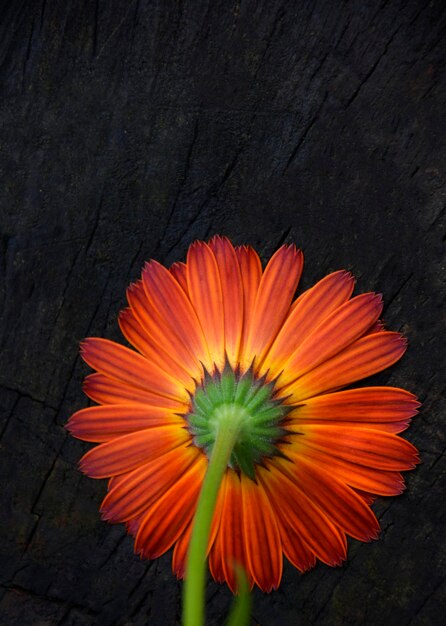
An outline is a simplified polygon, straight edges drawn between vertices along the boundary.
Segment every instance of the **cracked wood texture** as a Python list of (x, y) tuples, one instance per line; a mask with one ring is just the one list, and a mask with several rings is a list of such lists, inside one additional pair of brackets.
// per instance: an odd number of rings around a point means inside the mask
[[(381, 539), (368, 545), (351, 540), (346, 565), (333, 570), (321, 564), (303, 576), (286, 563), (280, 590), (267, 596), (255, 591), (253, 623), (263, 626), (374, 624), (423, 626), (441, 624), (446, 610), (444, 477), (446, 472), (444, 343), (446, 158), (445, 151), (445, 6), (442, 0), (417, 0), (356, 3), (326, 0), (299, 2), (97, 0), (70, 2), (18, 0), (2, 3), (0, 52), (1, 124), (0, 354), (1, 573), (0, 623), (14, 625), (106, 625), (179, 624), (181, 584), (171, 575), (171, 554), (150, 563), (136, 557), (122, 526), (110, 526), (100, 521), (98, 510), (106, 485), (81, 476), (76, 462), (90, 446), (68, 437), (63, 427), (72, 412), (88, 404), (80, 385), (88, 370), (78, 356), (79, 341), (90, 334), (120, 340), (116, 316), (125, 303), (125, 290), (149, 257), (167, 264), (184, 258), (189, 243), (219, 233), (256, 247), (265, 261), (282, 242), (295, 242), (305, 252), (304, 288), (334, 269), (345, 268), (356, 274), (358, 291), (383, 291), (385, 324), (408, 335), (410, 349), (401, 362), (371, 382), (409, 388), (425, 403), (406, 436), (421, 450), (422, 464), (407, 476), (407, 490), (400, 498), (379, 498), (374, 507), (382, 526)], [(208, 582), (208, 624), (223, 624), (231, 598), (227, 588)]]

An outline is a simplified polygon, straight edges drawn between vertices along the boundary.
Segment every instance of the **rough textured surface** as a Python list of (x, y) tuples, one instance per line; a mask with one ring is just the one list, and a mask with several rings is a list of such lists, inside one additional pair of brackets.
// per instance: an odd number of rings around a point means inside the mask
[[(287, 564), (280, 590), (270, 595), (255, 594), (254, 623), (264, 626), (375, 624), (425, 626), (443, 623), (446, 608), (444, 479), (446, 470), (444, 338), (446, 157), (445, 8), (443, 0), (419, 0), (358, 3), (337, 2), (107, 1), (18, 0), (2, 4), (0, 49), (1, 111), (0, 166), (1, 170), (0, 309), (1, 563), (0, 623), (15, 625), (178, 624), (181, 586), (170, 573), (170, 554), (154, 562), (140, 562), (122, 528), (101, 523), (97, 510), (106, 485), (80, 476), (75, 463), (89, 446), (68, 437), (62, 427), (71, 413), (87, 404), (80, 387), (87, 370), (78, 357), (78, 342), (88, 334), (118, 339), (117, 314), (124, 304), (126, 284), (137, 277), (144, 260), (153, 257), (167, 264), (183, 258), (190, 241), (217, 233), (257, 246), (265, 260), (284, 240), (298, 244), (306, 254), (305, 287), (335, 268), (349, 268), (358, 278), (358, 291), (383, 291), (387, 326), (407, 333), (411, 348), (400, 363), (374, 380), (412, 389), (425, 403), (407, 435), (421, 450), (423, 464), (408, 476), (408, 490), (401, 498), (379, 499), (374, 507), (384, 527), (380, 540), (369, 545), (351, 541), (348, 562), (340, 569), (320, 566), (303, 576)], [(222, 624), (231, 598), (226, 589), (209, 582), (209, 624)]]

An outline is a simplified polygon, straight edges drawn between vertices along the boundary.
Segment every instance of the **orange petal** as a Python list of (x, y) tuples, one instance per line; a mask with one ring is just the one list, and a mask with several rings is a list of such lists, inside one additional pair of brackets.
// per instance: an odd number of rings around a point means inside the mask
[(248, 367), (250, 365), (245, 356), (246, 350), (247, 334), (253, 315), (257, 293), (262, 274), (262, 267), (260, 259), (258, 255), (252, 247), (248, 246), (238, 246), (235, 250), (239, 263), (242, 281), (243, 293), (243, 307), (244, 315), (243, 330), (240, 351), (240, 362)]
[(316, 448), (353, 463), (382, 470), (397, 471), (413, 469), (419, 461), (418, 451), (411, 443), (391, 433), (382, 432), (378, 430), (359, 427), (353, 429), (348, 427), (342, 426), (327, 428), (323, 425), (302, 423), (299, 427), (299, 434), (292, 446), (297, 450), (306, 447)]
[(195, 446), (183, 446), (174, 449), (138, 467), (134, 470), (122, 476), (115, 478), (113, 485), (102, 504), (101, 509), (103, 519), (113, 522), (121, 522), (129, 520), (142, 514), (168, 489), (175, 483), (191, 464), (196, 462), (201, 453)]
[(170, 268), (169, 270), (174, 277), (183, 289), (187, 295), (188, 294), (187, 285), (187, 273), (186, 264), (182, 262), (175, 262)]
[(303, 269), (303, 256), (301, 251), (292, 246), (283, 245), (271, 258), (262, 276), (258, 290), (253, 314), (249, 325), (247, 342), (244, 352), (244, 358), (250, 363), (255, 356), (257, 364), (261, 362), (280, 329), (287, 314)]
[(306, 446), (302, 446), (297, 453), (293, 451), (292, 446), (287, 446), (287, 454), (291, 460), (297, 462), (302, 456), (314, 462), (340, 480), (353, 487), (369, 493), (386, 496), (395, 495), (402, 493), (405, 487), (403, 478), (399, 472), (391, 471), (385, 471), (353, 463), (341, 458), (321, 449), (313, 448)]
[(148, 391), (99, 373), (95, 373), (87, 376), (84, 380), (83, 385), (83, 389), (87, 396), (96, 402), (103, 404), (118, 404), (139, 403), (162, 407), (169, 408), (178, 413), (185, 413), (189, 403), (183, 403), (177, 400)]
[(355, 492), (363, 499), (366, 504), (370, 506), (371, 505), (376, 501), (377, 497), (377, 496), (368, 493), (357, 489), (355, 489)]
[(222, 534), (220, 531), (220, 524), (223, 510), (225, 506), (226, 475), (233, 470), (227, 469), (220, 486), (218, 494), (212, 522), (211, 532), (212, 540), (209, 544), (209, 569), (215, 581), (221, 583), (225, 583), (225, 575), (223, 569)]
[(274, 505), (275, 510), (280, 510), (286, 522), (292, 526), (298, 534), (320, 560), (329, 565), (339, 565), (346, 557), (346, 544), (345, 535), (339, 529), (321, 510), (311, 499), (307, 497), (299, 486), (284, 473), (281, 468), (283, 461), (275, 460), (268, 463), (269, 471), (263, 467), (258, 470), (258, 476)]
[(326, 276), (304, 292), (293, 302), (290, 311), (293, 312), (295, 308), (300, 308), (308, 296), (311, 300), (305, 303), (304, 309), (301, 313), (302, 318), (307, 317), (308, 311), (314, 312), (316, 316), (315, 324), (311, 324), (311, 328), (315, 328), (324, 318), (328, 314), (349, 299), (353, 291), (356, 282), (351, 273), (345, 270), (338, 270)]
[(133, 519), (126, 522), (126, 527), (127, 533), (131, 535), (134, 539), (136, 537), (137, 533), (145, 515), (145, 513)]
[(366, 388), (351, 389), (309, 398), (297, 407), (293, 414), (297, 419), (307, 421), (322, 420), (330, 422), (355, 421), (379, 422), (398, 421), (415, 415), (420, 404), (414, 395), (403, 389), (388, 387), (364, 387)]
[(91, 442), (104, 442), (131, 432), (150, 428), (168, 425), (174, 425), (180, 428), (185, 425), (183, 418), (173, 414), (171, 410), (160, 407), (147, 405), (125, 404), (121, 405), (116, 404), (111, 405), (88, 407), (73, 414), (66, 427), (74, 437)]
[(103, 374), (148, 391), (179, 400), (187, 400), (188, 395), (186, 390), (176, 381), (154, 363), (149, 361), (139, 354), (125, 347), (106, 339), (96, 338), (87, 338), (81, 345), (81, 355), (86, 363)]
[(382, 295), (370, 294), (362, 294), (345, 303), (335, 310), (322, 322), (315, 329), (301, 344), (284, 364), (280, 382), (285, 385), (337, 354), (363, 335), (378, 318), (382, 310)]
[(242, 491), (243, 513), (243, 531), (245, 543), (246, 558), (249, 570), (258, 586), (263, 591), (269, 592), (279, 586), (282, 574), (282, 552), (280, 535), (271, 505), (263, 489), (248, 478), (242, 474), (240, 478)]
[[(176, 543), (173, 554), (173, 560), (172, 567), (174, 572), (180, 580), (184, 577), (186, 567), (187, 553), (191, 536), (194, 520), (193, 518), (190, 523)], [(220, 489), (217, 500), (210, 532), (208, 544), (208, 555), (217, 535), (220, 522), (222, 506), (224, 505), (224, 498), (221, 497), (222, 493), (221, 489)], [(224, 578), (220, 580), (223, 582)]]
[(214, 254), (206, 243), (197, 241), (190, 246), (187, 256), (187, 270), (188, 292), (203, 329), (211, 357), (212, 363), (216, 364), (218, 368), (223, 368), (225, 360), (225, 338), (222, 287), (217, 262)]
[(342, 270), (331, 274), (322, 279), (313, 287), (302, 294), (293, 304), (290, 313), (273, 344), (265, 362), (265, 368), (270, 367), (273, 374), (277, 374), (283, 367), (284, 363), (312, 331), (335, 310), (350, 298), (354, 285), (354, 280), (351, 274)]
[(225, 348), (230, 364), (235, 368), (238, 362), (239, 352), (243, 326), (243, 289), (239, 263), (234, 249), (228, 238), (216, 236), (209, 242), (209, 246), (215, 256), (220, 277), (221, 286), (223, 301)]
[(300, 535), (294, 529), (285, 519), (279, 510), (275, 510), (276, 517), (281, 539), (283, 552), (288, 560), (298, 569), (302, 572), (307, 571), (315, 566), (316, 562), (316, 558), (314, 553), (302, 539)]
[(411, 418), (415, 415), (420, 404), (414, 395), (404, 390), (390, 387), (371, 387), (343, 391), (307, 399), (292, 412), (290, 422), (291, 427), (298, 429), (301, 423), (318, 424), (329, 426), (336, 426), (348, 422), (349, 427), (362, 426), (369, 428), (376, 428), (396, 433), (400, 432), (406, 428)]
[(198, 497), (207, 466), (207, 459), (201, 454), (197, 459), (178, 479), (154, 504), (144, 518), (139, 528), (135, 542), (135, 550), (145, 558), (154, 559), (166, 552), (185, 531), (191, 520), (196, 508)]
[(92, 478), (103, 478), (128, 472), (145, 463), (181, 445), (186, 445), (190, 440), (190, 436), (184, 429), (169, 425), (139, 431), (119, 437), (96, 447), (83, 456), (80, 462), (80, 470)]
[(149, 300), (146, 294), (142, 281), (139, 281), (129, 286), (127, 290), (127, 298), (133, 313), (139, 323), (155, 344), (161, 348), (162, 353), (166, 352), (172, 355), (191, 376), (201, 378), (202, 370), (198, 360), (188, 349), (184, 342), (178, 340), (177, 335), (173, 333), (166, 319), (162, 317)]
[(172, 563), (172, 571), (174, 572), (178, 579), (183, 579), (186, 571), (186, 560), (193, 527), (193, 517), (192, 519), (184, 531), (178, 539), (173, 550)]
[(294, 463), (284, 462), (281, 469), (286, 472), (289, 477), (293, 479), (307, 496), (338, 526), (352, 537), (362, 541), (367, 541), (378, 538), (379, 524), (373, 512), (360, 496), (352, 489), (322, 469), (315, 463), (302, 457)]
[[(216, 582), (221, 583), (225, 583), (225, 575), (223, 569), (223, 560), (224, 558), (222, 548), (222, 536), (218, 533), (212, 545), (209, 555), (209, 568), (212, 576)], [(220, 489), (221, 490), (223, 486), (223, 483)]]
[(251, 587), (253, 584), (253, 578), (247, 562), (243, 524), (242, 492), (240, 479), (232, 469), (226, 472), (222, 487), (224, 482), (224, 504), (222, 508), (218, 536), (220, 539), (222, 566), (224, 578), (232, 592), (237, 591), (237, 579), (235, 565), (240, 565), (244, 569)]
[[(400, 433), (407, 429), (407, 428), (411, 420), (408, 419), (396, 422), (380, 422), (354, 421), (350, 422), (344, 419), (341, 424), (343, 426), (353, 429), (358, 428), (362, 428), (373, 429), (396, 434)], [(317, 424), (330, 427), (341, 425), (338, 422), (326, 420), (309, 420), (305, 423)], [(291, 430), (298, 432), (301, 424), (299, 420), (291, 419), (287, 422), (287, 426)]]
[(145, 265), (142, 276), (146, 295), (177, 341), (184, 344), (192, 355), (199, 361), (205, 362), (209, 356), (206, 343), (200, 323), (188, 297), (169, 271), (156, 261), (151, 261)]
[[(374, 423), (364, 424), (368, 428), (376, 429), (387, 432), (391, 433), (398, 434), (402, 432), (407, 429), (410, 423), (410, 419), (407, 419), (399, 422), (383, 423)], [(348, 423), (354, 427), (358, 423)]]
[(385, 326), (384, 324), (381, 320), (377, 320), (366, 333), (371, 334), (377, 332), (383, 331), (385, 330)]
[(359, 339), (344, 350), (282, 389), (283, 394), (291, 394), (289, 402), (298, 402), (330, 390), (335, 390), (355, 381), (367, 377), (388, 367), (397, 361), (406, 350), (407, 342), (398, 332), (377, 332)]
[(155, 362), (166, 372), (172, 377), (179, 381), (185, 388), (192, 392), (195, 388), (195, 384), (191, 376), (170, 353), (162, 349), (148, 334), (140, 324), (136, 318), (131, 307), (120, 312), (119, 317), (119, 324), (122, 332), (126, 339), (141, 353), (150, 361)]

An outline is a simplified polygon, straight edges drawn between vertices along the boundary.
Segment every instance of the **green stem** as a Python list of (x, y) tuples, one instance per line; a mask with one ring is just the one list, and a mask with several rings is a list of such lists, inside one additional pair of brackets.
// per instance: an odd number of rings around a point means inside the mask
[(194, 519), (192, 534), (187, 559), (183, 598), (183, 626), (203, 626), (205, 614), (205, 593), (207, 550), (211, 526), (219, 489), (233, 449), (243, 424), (246, 418), (246, 414), (243, 408), (229, 405), (224, 405), (218, 408), (218, 418), (216, 422), (216, 436), (210, 457), (207, 471), (203, 483)]

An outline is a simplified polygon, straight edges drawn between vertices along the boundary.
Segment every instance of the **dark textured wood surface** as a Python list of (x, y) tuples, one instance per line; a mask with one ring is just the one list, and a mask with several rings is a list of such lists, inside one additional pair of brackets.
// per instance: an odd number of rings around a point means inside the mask
[[(144, 260), (154, 257), (166, 264), (183, 258), (191, 241), (220, 233), (256, 246), (264, 260), (284, 241), (297, 243), (305, 252), (304, 288), (334, 269), (349, 268), (358, 278), (357, 289), (383, 291), (387, 326), (407, 334), (411, 346), (402, 361), (373, 381), (408, 388), (421, 397), (424, 406), (406, 436), (420, 448), (423, 464), (407, 476), (408, 490), (402, 497), (378, 500), (374, 508), (382, 523), (381, 539), (369, 545), (350, 541), (348, 562), (341, 568), (318, 567), (303, 576), (286, 564), (280, 590), (267, 596), (255, 592), (253, 619), (259, 625), (369, 625), (427, 626), (445, 623), (445, 375), (444, 358), (446, 154), (445, 5), (442, 0), (355, 2), (114, 1), (18, 1), (2, 3), (0, 50), (1, 109), (0, 402), (2, 504), (0, 510), (1, 589), (0, 622), (5, 625), (178, 624), (181, 586), (170, 573), (170, 554), (152, 563), (138, 560), (122, 527), (103, 524), (97, 512), (106, 484), (82, 477), (75, 465), (88, 446), (67, 436), (63, 426), (71, 412), (87, 405), (80, 383), (87, 372), (78, 355), (78, 342), (88, 334), (120, 339), (116, 316), (125, 303), (125, 287), (138, 276)], [(209, 582), (209, 624), (222, 624), (231, 598), (226, 588)]]

